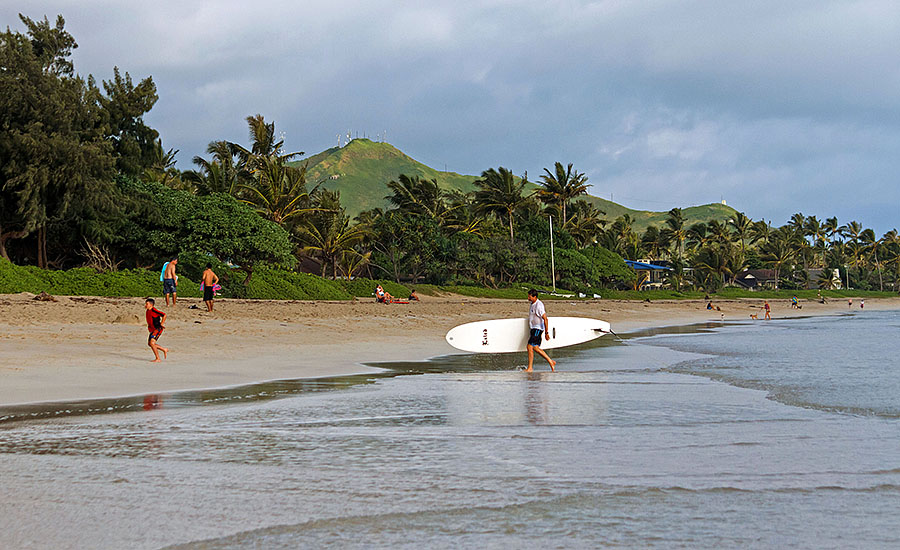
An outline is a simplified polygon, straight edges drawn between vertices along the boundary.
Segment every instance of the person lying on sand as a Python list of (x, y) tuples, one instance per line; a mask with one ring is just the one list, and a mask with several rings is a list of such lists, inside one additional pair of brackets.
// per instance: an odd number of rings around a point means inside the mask
[(393, 296), (386, 292), (380, 284), (378, 284), (375, 291), (376, 299), (376, 303), (393, 303)]

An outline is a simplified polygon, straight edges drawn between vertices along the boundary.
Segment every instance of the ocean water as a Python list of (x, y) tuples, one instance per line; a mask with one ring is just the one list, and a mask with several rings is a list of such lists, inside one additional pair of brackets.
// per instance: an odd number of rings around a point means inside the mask
[(168, 548), (209, 549), (321, 547), (380, 548), (732, 548), (897, 548), (896, 512), (900, 502), (900, 312), (867, 312), (853, 315), (672, 328), (635, 334), (620, 342), (610, 338), (555, 352), (560, 372), (519, 372), (525, 355), (441, 357), (429, 362), (388, 364), (384, 375), (272, 383), (226, 390), (0, 410), (0, 548)]

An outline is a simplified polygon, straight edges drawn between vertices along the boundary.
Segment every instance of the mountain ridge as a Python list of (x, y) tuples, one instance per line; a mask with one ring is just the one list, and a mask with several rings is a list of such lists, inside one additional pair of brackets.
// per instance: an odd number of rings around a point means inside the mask
[[(321, 185), (324, 189), (341, 191), (341, 202), (350, 216), (356, 216), (362, 211), (377, 207), (388, 208), (390, 203), (384, 198), (390, 194), (386, 184), (403, 174), (436, 180), (442, 189), (469, 192), (475, 188), (473, 183), (479, 176), (437, 170), (417, 161), (389, 143), (357, 138), (342, 147), (333, 147), (291, 163), (297, 166), (307, 163), (307, 180), (313, 185)], [(635, 230), (641, 231), (652, 225), (663, 225), (668, 211), (654, 211), (638, 210), (595, 196), (590, 195), (583, 197), (605, 213), (605, 218), (611, 221), (625, 214), (631, 215)], [(683, 211), (687, 225), (714, 220), (726, 220), (733, 216), (736, 210), (724, 204), (713, 203), (705, 205), (685, 207)]]

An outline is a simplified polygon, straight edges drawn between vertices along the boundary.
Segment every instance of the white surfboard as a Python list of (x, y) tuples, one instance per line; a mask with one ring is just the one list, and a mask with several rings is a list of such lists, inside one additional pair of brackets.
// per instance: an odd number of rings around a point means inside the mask
[[(446, 340), (451, 346), (464, 351), (479, 353), (504, 353), (525, 351), (530, 332), (527, 318), (478, 321), (465, 324), (453, 328), (446, 334)], [(549, 317), (549, 341), (543, 334), (540, 348), (545, 350), (569, 346), (589, 341), (609, 333), (611, 328), (609, 323), (596, 319), (573, 317)]]

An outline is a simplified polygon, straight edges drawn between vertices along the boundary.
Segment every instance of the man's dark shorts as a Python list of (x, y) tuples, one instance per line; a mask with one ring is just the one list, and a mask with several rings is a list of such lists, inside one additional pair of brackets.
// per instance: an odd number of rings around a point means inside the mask
[(174, 279), (167, 278), (163, 280), (163, 294), (174, 294), (177, 290), (176, 285)]
[(148, 340), (148, 344), (149, 344), (151, 340), (155, 340), (158, 342), (159, 339), (163, 331), (163, 329), (153, 330), (149, 335)]
[(203, 301), (212, 301), (214, 298), (214, 292), (212, 286), (208, 285), (204, 285), (204, 290)]
[(536, 329), (532, 328), (530, 333), (530, 337), (528, 341), (528, 345), (540, 347), (541, 343), (541, 339), (543, 332), (541, 329)]

